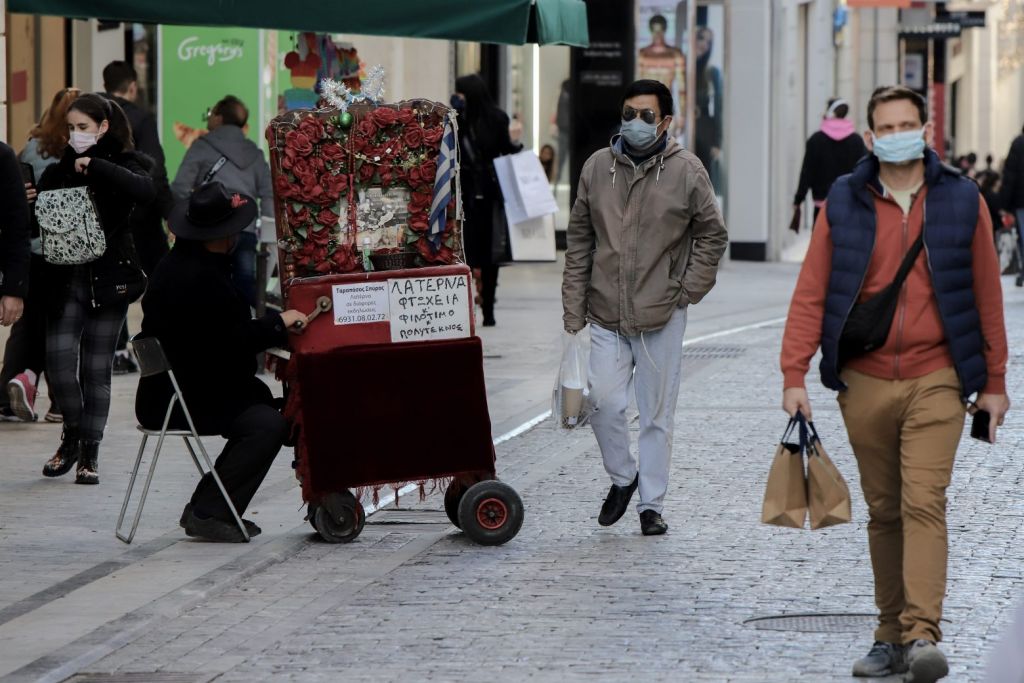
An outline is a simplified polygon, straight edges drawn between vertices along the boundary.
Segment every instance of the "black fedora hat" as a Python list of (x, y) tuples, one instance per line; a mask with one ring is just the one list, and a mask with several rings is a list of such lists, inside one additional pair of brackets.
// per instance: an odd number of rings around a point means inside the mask
[(258, 212), (256, 201), (251, 196), (230, 192), (219, 182), (214, 181), (201, 185), (194, 190), (187, 202), (178, 202), (172, 210), (168, 218), (168, 224), (171, 231), (175, 236), (186, 239), (205, 241), (221, 239), (240, 232), (249, 226), (256, 220)]

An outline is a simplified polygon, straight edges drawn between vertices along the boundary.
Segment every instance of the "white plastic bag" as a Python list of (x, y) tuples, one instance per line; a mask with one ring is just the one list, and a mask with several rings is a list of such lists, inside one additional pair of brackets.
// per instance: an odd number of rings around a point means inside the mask
[(553, 391), (552, 414), (556, 429), (563, 431), (573, 430), (587, 423), (593, 411), (588, 380), (588, 365), (589, 345), (585, 334), (581, 332), (574, 335), (567, 333), (563, 335), (561, 363)]

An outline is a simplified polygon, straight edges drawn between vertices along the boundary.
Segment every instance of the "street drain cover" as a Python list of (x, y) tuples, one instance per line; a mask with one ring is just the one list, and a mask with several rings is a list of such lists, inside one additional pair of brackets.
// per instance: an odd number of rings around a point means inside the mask
[(67, 679), (62, 683), (201, 683), (210, 679), (212, 674), (206, 673), (144, 672), (117, 672), (113, 673), (87, 673), (77, 674)]
[(683, 354), (683, 359), (729, 359), (736, 358), (743, 354), (746, 350), (743, 346), (727, 345), (698, 345), (685, 348)]
[(861, 632), (872, 629), (877, 626), (877, 616), (873, 614), (789, 614), (748, 619), (742, 623), (759, 630), (829, 633), (846, 633)]

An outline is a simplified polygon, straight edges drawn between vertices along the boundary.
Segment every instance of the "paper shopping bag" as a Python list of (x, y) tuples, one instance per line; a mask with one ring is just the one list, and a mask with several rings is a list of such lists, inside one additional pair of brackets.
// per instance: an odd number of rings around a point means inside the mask
[(810, 426), (811, 435), (807, 450), (808, 495), (811, 529), (817, 529), (852, 521), (850, 492), (847, 485), (837, 468), (825, 451), (811, 422)]
[(803, 528), (807, 513), (807, 492), (803, 461), (803, 454), (806, 442), (806, 427), (800, 422), (801, 443), (788, 443), (787, 439), (798, 421), (792, 419), (781, 442), (778, 446), (769, 472), (762, 510), (762, 523), (786, 527)]

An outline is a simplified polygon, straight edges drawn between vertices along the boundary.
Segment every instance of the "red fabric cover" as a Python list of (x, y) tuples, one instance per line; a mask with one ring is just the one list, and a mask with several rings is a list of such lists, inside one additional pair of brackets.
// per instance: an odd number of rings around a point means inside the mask
[(495, 460), (483, 372), (482, 344), (478, 337), (468, 339), (340, 347), (326, 351), (293, 354), (289, 369), (294, 375), (287, 412), (299, 427), (298, 475), (302, 480), (304, 501), (316, 501), (326, 494), (347, 489), (373, 488), (375, 494), (383, 485), (481, 475), (493, 478)]
[[(295, 309), (305, 313), (313, 311), (320, 296), (332, 297), (333, 285), (406, 278), (415, 278), (460, 275), (471, 276), (471, 270), (465, 265), (446, 266), (349, 274), (339, 274), (293, 280), (286, 285), (286, 308)], [(332, 311), (318, 315), (303, 334), (290, 336), (291, 350), (299, 352), (320, 352), (341, 346), (391, 343), (391, 330), (389, 322), (341, 325), (335, 325)], [(470, 322), (470, 335), (474, 334), (474, 322), (472, 292), (472, 281), (470, 281), (469, 295), (466, 299)]]

